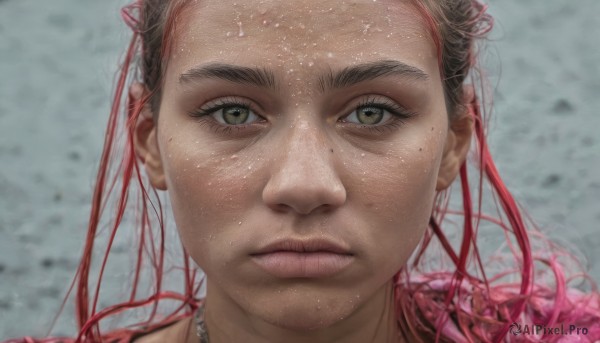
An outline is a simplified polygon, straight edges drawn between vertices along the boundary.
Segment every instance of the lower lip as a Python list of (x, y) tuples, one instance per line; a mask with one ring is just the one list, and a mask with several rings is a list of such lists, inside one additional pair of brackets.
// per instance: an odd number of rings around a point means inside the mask
[(319, 278), (331, 276), (338, 273), (351, 264), (354, 258), (352, 255), (339, 254), (330, 252), (312, 252), (308, 253), (304, 252), (282, 251), (257, 255), (252, 256), (254, 261), (263, 269), (268, 273), (279, 278)]

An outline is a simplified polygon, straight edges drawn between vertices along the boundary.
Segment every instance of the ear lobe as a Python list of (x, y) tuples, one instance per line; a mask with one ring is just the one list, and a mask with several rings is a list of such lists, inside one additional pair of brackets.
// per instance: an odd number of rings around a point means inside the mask
[(446, 142), (437, 181), (436, 191), (441, 191), (447, 189), (455, 179), (459, 172), (461, 166), (465, 160), (470, 147), (473, 129), (473, 118), (468, 111), (457, 118), (451, 119), (450, 128)]
[[(135, 111), (139, 110), (140, 112), (135, 125), (134, 134), (134, 148), (136, 155), (144, 165), (146, 172), (153, 187), (160, 190), (166, 190), (167, 186), (157, 138), (157, 131), (158, 127), (155, 122), (149, 104), (144, 104), (146, 97), (147, 99), (148, 92), (144, 86), (139, 83), (135, 83), (130, 88), (129, 94), (131, 105), (131, 111)], [(140, 111), (139, 106), (143, 106)]]

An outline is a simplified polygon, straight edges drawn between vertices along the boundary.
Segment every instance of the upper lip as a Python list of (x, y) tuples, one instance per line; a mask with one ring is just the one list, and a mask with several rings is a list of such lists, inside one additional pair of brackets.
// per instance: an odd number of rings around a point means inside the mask
[(335, 242), (332, 240), (320, 238), (308, 239), (290, 239), (288, 238), (275, 241), (264, 246), (252, 254), (253, 255), (272, 253), (280, 251), (301, 252), (307, 253), (312, 252), (327, 252), (341, 254), (352, 255), (349, 249), (342, 244)]

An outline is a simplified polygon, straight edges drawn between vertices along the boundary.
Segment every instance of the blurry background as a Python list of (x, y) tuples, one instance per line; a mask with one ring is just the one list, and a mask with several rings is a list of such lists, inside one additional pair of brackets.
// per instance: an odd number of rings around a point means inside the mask
[[(120, 20), (118, 11), (124, 0), (0, 0), (0, 340), (19, 335), (44, 335), (75, 272), (89, 215), (91, 193), (100, 155), (115, 70), (131, 34)], [(589, 260), (592, 275), (600, 281), (600, 95), (600, 0), (561, 0), (491, 0), (490, 11), (498, 21), (484, 56), (489, 69), (488, 80), (495, 89), (495, 112), (489, 128), (491, 149), (501, 174), (516, 197), (545, 229), (580, 249)], [(71, 311), (69, 307), (54, 333), (73, 334)]]

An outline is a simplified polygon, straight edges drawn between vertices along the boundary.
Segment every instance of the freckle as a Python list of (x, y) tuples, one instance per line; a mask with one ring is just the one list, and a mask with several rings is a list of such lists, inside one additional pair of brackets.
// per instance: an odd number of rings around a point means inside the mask
[(434, 127), (433, 128), (432, 126), (431, 131), (434, 131)]
[(168, 140), (168, 142), (171, 142), (173, 139), (173, 137), (170, 137)]
[(422, 151), (424, 149), (420, 148), (419, 147), (419, 151)]
[(330, 149), (330, 152), (333, 153), (335, 151), (332, 149)]

